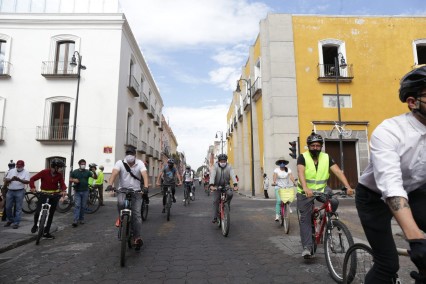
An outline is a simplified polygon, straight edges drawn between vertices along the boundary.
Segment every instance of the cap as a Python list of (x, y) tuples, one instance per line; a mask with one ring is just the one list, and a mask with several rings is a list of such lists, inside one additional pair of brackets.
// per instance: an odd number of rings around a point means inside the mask
[(126, 149), (125, 154), (128, 155), (126, 154), (131, 154), (135, 155), (136, 153), (135, 149), (130, 147)]
[(23, 160), (19, 160), (16, 162), (16, 166), (19, 167), (24, 167), (25, 165), (24, 161)]

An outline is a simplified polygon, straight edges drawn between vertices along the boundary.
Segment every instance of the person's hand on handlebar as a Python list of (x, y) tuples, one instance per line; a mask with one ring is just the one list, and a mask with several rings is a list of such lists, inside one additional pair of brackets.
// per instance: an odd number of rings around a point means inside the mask
[(426, 283), (426, 239), (411, 239), (413, 240), (408, 240), (410, 246), (410, 250), (409, 253), (411, 261), (415, 264), (418, 269), (418, 273), (417, 271), (412, 271), (410, 274), (411, 277), (420, 283)]
[(307, 198), (312, 197), (313, 197), (313, 191), (311, 189), (307, 188), (305, 189), (304, 190), (306, 197), (309, 197)]
[(106, 192), (111, 191), (115, 191), (115, 189), (112, 185), (108, 185), (106, 189), (105, 190)]

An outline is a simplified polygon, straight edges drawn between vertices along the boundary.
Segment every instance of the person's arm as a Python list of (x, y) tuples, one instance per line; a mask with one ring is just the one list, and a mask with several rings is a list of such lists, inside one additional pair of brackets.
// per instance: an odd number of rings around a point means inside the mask
[(209, 180), (209, 185), (211, 186), (215, 184), (216, 168), (215, 164), (214, 166), (213, 164), (211, 171), (210, 169)]
[(277, 178), (277, 173), (274, 172), (273, 177), (273, 181), (272, 185), (276, 186)]
[(156, 184), (158, 185), (156, 186), (160, 186), (161, 184), (161, 179), (163, 175), (163, 171), (161, 171), (157, 178)]
[(334, 165), (330, 167), (330, 169), (343, 184), (346, 188), (347, 189), (346, 192), (348, 195), (352, 195), (354, 192), (354, 191), (350, 186), (348, 182), (346, 177), (337, 164), (334, 164)]
[(111, 175), (108, 182), (108, 186), (112, 186), (113, 188), (114, 184), (114, 183), (120, 171), (118, 170), (120, 169), (113, 168)]
[(296, 186), (296, 182), (294, 177), (292, 173), (289, 173), (289, 177), (292, 182), (294, 186)]
[(32, 192), (36, 191), (35, 190), (35, 181), (39, 180), (43, 175), (43, 171), (40, 171), (40, 172), (36, 174), (30, 178), (29, 186)]
[(235, 172), (234, 172), (233, 168), (229, 165), (230, 169), (230, 177), (232, 178), (233, 182), (233, 187), (234, 191), (238, 191), (238, 183)]
[(144, 187), (147, 188), (148, 188), (148, 177), (147, 170), (141, 170), (141, 175), (143, 179), (144, 183)]
[(305, 166), (301, 164), (298, 164), (297, 166), (299, 181), (302, 188), (305, 193), (306, 197), (312, 197), (313, 195), (313, 191), (307, 187), (307, 185), (305, 175)]
[(176, 171), (176, 175), (178, 179), (178, 186), (182, 184), (182, 180), (181, 176), (177, 170)]

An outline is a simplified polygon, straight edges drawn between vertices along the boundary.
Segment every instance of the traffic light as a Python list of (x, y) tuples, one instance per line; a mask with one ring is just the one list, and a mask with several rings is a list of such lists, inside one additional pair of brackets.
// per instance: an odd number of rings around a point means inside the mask
[(290, 142), (288, 143), (292, 146), (288, 149), (292, 152), (289, 153), (290, 157), (293, 157), (291, 158), (296, 159), (297, 157), (297, 152), (296, 148), (297, 142), (295, 141)]

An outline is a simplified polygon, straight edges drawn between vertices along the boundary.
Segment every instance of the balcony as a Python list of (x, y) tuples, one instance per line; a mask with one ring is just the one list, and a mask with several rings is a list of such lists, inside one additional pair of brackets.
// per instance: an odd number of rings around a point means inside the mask
[(154, 153), (153, 158), (157, 160), (159, 160), (159, 151), (158, 150), (154, 150)]
[(3, 141), (4, 141), (4, 131), (5, 127), (1, 126), (0, 127), (0, 142)]
[(148, 157), (153, 157), (153, 148), (154, 147), (150, 146), (146, 149), (148, 150), (146, 154)]
[(160, 115), (156, 115), (156, 116), (153, 122), (154, 122), (154, 125), (159, 126), (160, 123), (159, 116)]
[(159, 130), (162, 131), (163, 131), (163, 126), (161, 121), (160, 120)]
[(8, 78), (12, 77), (10, 76), (11, 64), (8, 62), (4, 61), (0, 61), (0, 78)]
[(126, 140), (124, 145), (127, 147), (130, 146), (136, 148), (137, 148), (137, 137), (133, 134), (129, 132), (127, 134)]
[(168, 159), (170, 157), (170, 153), (169, 146), (165, 146), (162, 152)]
[(233, 124), (236, 129), (237, 127), (237, 119), (235, 115), (233, 118)]
[(139, 97), (139, 84), (136, 79), (133, 75), (129, 75), (129, 82), (128, 89), (133, 96), (135, 97)]
[(143, 154), (145, 154), (147, 151), (147, 143), (141, 140), (138, 140), (137, 143), (137, 151)]
[(253, 101), (257, 102), (256, 101), (262, 96), (262, 84), (261, 77), (257, 77), (251, 88), (252, 88), (251, 91)]
[(239, 107), (237, 111), (238, 116), (238, 120), (241, 121), (242, 121), (243, 118), (242, 113), (241, 107)]
[(243, 106), (244, 110), (248, 110), (248, 106), (250, 105), (250, 97), (247, 95), (246, 95), (243, 100)]
[(62, 125), (60, 126), (37, 126), (36, 129), (36, 140), (40, 142), (52, 143), (63, 142), (72, 142), (72, 136), (73, 126), (66, 125)]
[(155, 116), (155, 110), (153, 106), (151, 106), (150, 109), (147, 114), (148, 114), (149, 117), (153, 119)]
[(148, 105), (149, 106), (147, 95), (146, 97), (145, 93), (141, 92), (141, 93), (140, 97), (139, 102), (143, 109), (148, 109)]
[(43, 61), (42, 64), (41, 75), (45, 77), (46, 78), (77, 78), (78, 76), (78, 68), (73, 68), (75, 67), (70, 66), (68, 61)]
[[(336, 82), (336, 78), (335, 65), (333, 64), (318, 64), (318, 81), (323, 82)], [(337, 76), (339, 82), (351, 82), (354, 77), (353, 74), (353, 66), (352, 64), (348, 64), (346, 68), (343, 68), (339, 67)]]

